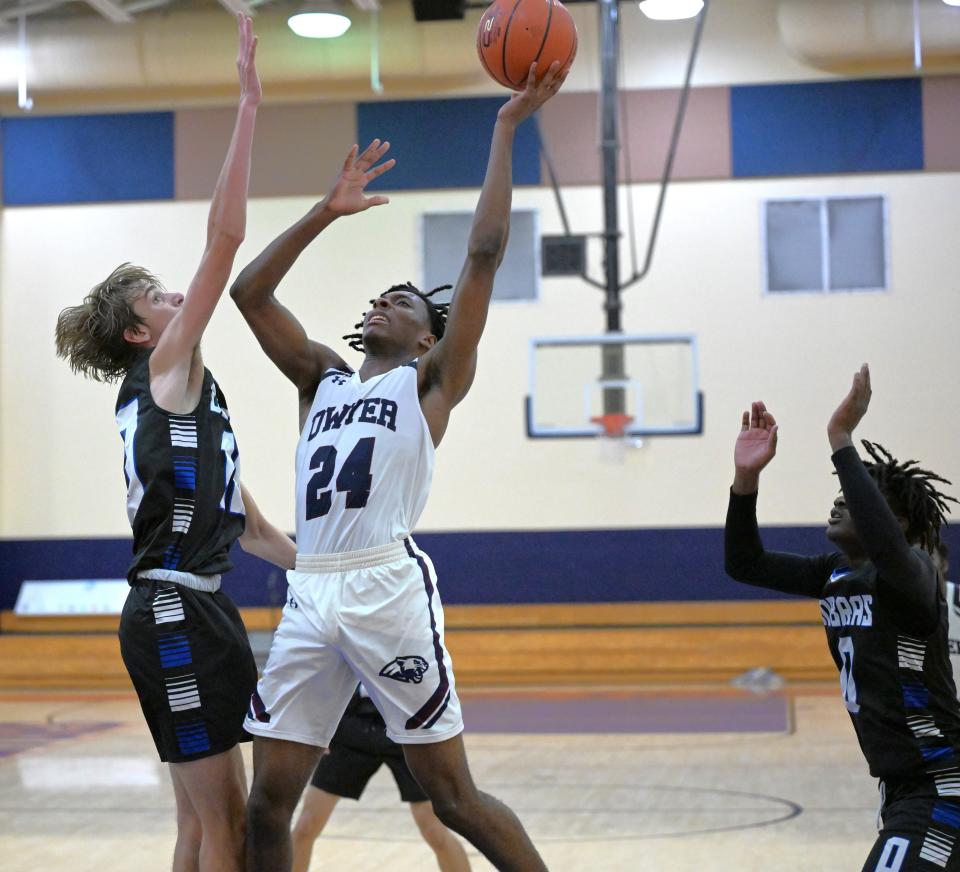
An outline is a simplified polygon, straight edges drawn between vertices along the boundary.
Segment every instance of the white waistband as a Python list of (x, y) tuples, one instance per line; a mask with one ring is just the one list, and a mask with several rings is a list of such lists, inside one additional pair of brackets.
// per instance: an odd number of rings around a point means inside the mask
[(401, 540), (386, 545), (348, 552), (314, 555), (297, 553), (296, 558), (296, 571), (312, 573), (330, 573), (357, 570), (390, 563), (409, 557), (405, 543), (409, 540)]
[(143, 579), (169, 582), (202, 592), (215, 593), (221, 588), (221, 575), (198, 575), (191, 573), (159, 568), (155, 568), (139, 572), (137, 577)]

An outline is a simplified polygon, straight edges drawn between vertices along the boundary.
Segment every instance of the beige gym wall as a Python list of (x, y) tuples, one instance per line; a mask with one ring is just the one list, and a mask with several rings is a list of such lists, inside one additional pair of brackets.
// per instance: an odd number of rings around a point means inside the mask
[[(420, 526), (432, 530), (722, 525), (740, 410), (752, 399), (763, 398), (781, 421), (780, 455), (764, 478), (760, 515), (771, 523), (806, 524), (822, 520), (835, 491), (824, 427), (861, 360), (872, 363), (875, 401), (861, 431), (903, 456), (915, 457), (960, 483), (960, 460), (955, 444), (960, 412), (953, 401), (955, 331), (960, 318), (954, 230), (960, 223), (960, 175), (915, 173), (873, 176), (679, 183), (670, 190), (655, 263), (648, 280), (625, 293), (625, 330), (632, 332), (694, 332), (700, 337), (702, 385), (706, 395), (706, 431), (702, 437), (650, 440), (619, 465), (603, 461), (593, 441), (528, 441), (523, 432), (528, 337), (602, 331), (601, 293), (574, 279), (544, 279), (538, 303), (494, 305), (481, 349), (478, 377), (470, 395), (457, 411), (439, 452), (433, 494)], [(5, 209), (0, 229), (0, 536), (20, 538), (126, 535), (121, 444), (112, 418), (116, 388), (83, 381), (53, 355), (52, 332), (57, 313), (124, 258), (146, 264), (174, 289), (185, 288), (200, 255), (207, 204), (188, 202)], [(768, 297), (761, 292), (760, 211), (762, 198), (855, 193), (884, 194), (889, 198), (891, 287), (887, 293)], [(473, 209), (477, 191), (394, 193), (390, 205), (336, 224), (305, 254), (282, 287), (281, 296), (313, 335), (338, 347), (372, 293), (398, 280), (419, 280), (419, 216), (424, 210)], [(225, 298), (204, 340), (204, 355), (226, 392), (239, 436), (244, 479), (267, 514), (287, 530), (293, 527), (293, 452), (296, 435), (296, 394), (263, 356), (229, 298)], [(238, 269), (311, 204), (303, 198), (253, 199)], [(564, 192), (576, 230), (598, 230), (601, 225), (601, 191), (584, 186)], [(514, 206), (539, 208), (544, 233), (561, 229), (549, 189), (517, 190)], [(656, 191), (644, 185), (634, 194), (643, 239)]]

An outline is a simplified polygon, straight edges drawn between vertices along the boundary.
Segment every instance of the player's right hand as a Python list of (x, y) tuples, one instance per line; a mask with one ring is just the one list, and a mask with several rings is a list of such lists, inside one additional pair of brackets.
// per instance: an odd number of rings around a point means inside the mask
[(323, 204), (326, 209), (335, 216), (340, 216), (358, 213), (371, 207), (389, 203), (389, 198), (381, 195), (367, 197), (364, 193), (367, 184), (392, 168), (397, 162), (393, 159), (378, 164), (390, 148), (390, 143), (374, 139), (360, 156), (357, 144), (350, 149), (341, 171)]
[(763, 401), (751, 403), (751, 410), (742, 412), (741, 431), (735, 444), (735, 464), (737, 471), (757, 476), (776, 454), (778, 431), (778, 426), (772, 414), (768, 412)]
[(531, 64), (524, 90), (516, 93), (498, 111), (498, 120), (513, 125), (517, 125), (537, 111), (545, 102), (557, 93), (565, 80), (567, 73), (560, 74), (560, 61), (554, 60), (541, 78), (537, 81), (537, 63)]
[(236, 62), (241, 88), (241, 101), (253, 104), (259, 104), (262, 94), (261, 85), (255, 63), (255, 57), (258, 40), (253, 31), (253, 24), (252, 19), (242, 13), (238, 13), (237, 18), (239, 37), (238, 57)]

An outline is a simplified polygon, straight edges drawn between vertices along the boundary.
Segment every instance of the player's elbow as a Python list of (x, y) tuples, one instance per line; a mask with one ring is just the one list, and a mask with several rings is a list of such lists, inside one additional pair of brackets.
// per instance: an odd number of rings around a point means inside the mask
[(242, 310), (246, 309), (254, 303), (256, 299), (256, 283), (251, 275), (249, 275), (246, 268), (236, 278), (230, 288), (229, 295), (236, 305)]
[(743, 556), (727, 551), (724, 556), (724, 570), (727, 575), (734, 580), (740, 582), (749, 582), (752, 577), (752, 562), (744, 559)]
[(231, 298), (238, 306), (242, 307), (247, 302), (250, 292), (250, 284), (246, 279), (243, 272), (242, 272), (233, 283), (228, 291)]
[(743, 580), (743, 575), (742, 568), (735, 564), (729, 561), (725, 561), (724, 566), (724, 570), (727, 576), (733, 580), (738, 581), (738, 582)]
[(245, 230), (242, 225), (234, 226), (213, 224), (208, 232), (207, 250), (222, 252), (232, 256), (236, 254), (245, 239)]
[(237, 540), (242, 550), (247, 553), (253, 553), (255, 539), (248, 530), (246, 530)]
[(497, 231), (473, 235), (468, 243), (468, 257), (475, 263), (492, 265), (495, 269), (501, 263), (506, 248), (507, 236), (506, 228), (501, 232)]
[(264, 532), (261, 520), (248, 512), (245, 522), (244, 531), (238, 539), (239, 544), (244, 551), (248, 553), (254, 553), (264, 536)]

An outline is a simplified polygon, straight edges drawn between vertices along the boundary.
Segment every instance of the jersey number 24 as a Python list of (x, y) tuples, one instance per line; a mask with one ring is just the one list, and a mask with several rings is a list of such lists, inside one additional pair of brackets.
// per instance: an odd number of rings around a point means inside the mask
[[(336, 478), (335, 490), (346, 493), (346, 509), (357, 509), (366, 506), (372, 484), (371, 468), (375, 441), (375, 437), (366, 437), (359, 440), (344, 462)], [(332, 490), (330, 486), (336, 468), (337, 452), (334, 446), (320, 446), (312, 455), (309, 468), (316, 471), (308, 483), (306, 495), (306, 520), (326, 515), (332, 507)]]

